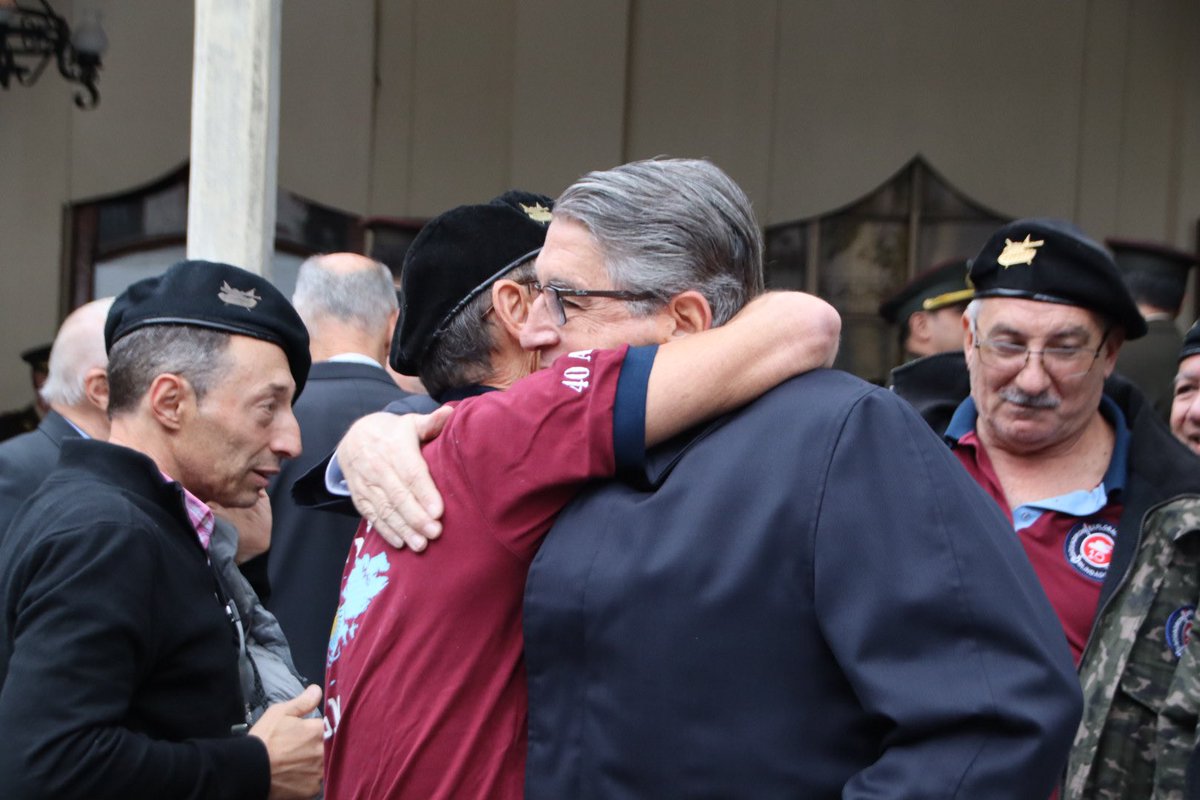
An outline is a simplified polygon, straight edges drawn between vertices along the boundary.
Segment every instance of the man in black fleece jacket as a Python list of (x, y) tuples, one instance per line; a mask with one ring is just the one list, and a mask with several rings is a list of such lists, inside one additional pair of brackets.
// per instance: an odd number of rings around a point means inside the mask
[(209, 502), (229, 507), (252, 506), (283, 459), (299, 454), (301, 437), (290, 406), (309, 373), (308, 339), (302, 323), (286, 299), (264, 279), (229, 265), (185, 261), (157, 277), (137, 282), (115, 301), (104, 330), (109, 362), (111, 434), (109, 442), (73, 438), (63, 443), (60, 463), (15, 517), (0, 549), (0, 729), (0, 785), (6, 798), (305, 798), (318, 793), (321, 770), (322, 722), (303, 718), (321, 700), (318, 688), (271, 707), (248, 731), (248, 708), (240, 687), (236, 646), (243, 630), (210, 565), (207, 551), (214, 524)]

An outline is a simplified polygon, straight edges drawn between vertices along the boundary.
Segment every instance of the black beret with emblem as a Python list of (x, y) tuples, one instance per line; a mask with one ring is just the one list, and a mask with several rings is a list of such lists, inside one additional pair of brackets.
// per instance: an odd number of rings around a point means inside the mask
[(1111, 255), (1099, 244), (1068, 222), (1052, 219), (1023, 219), (1007, 224), (994, 233), (971, 263), (969, 275), (977, 298), (1000, 297), (1019, 298), (1078, 306), (1095, 312), (1122, 326), (1127, 339), (1135, 339), (1145, 335), (1147, 327)]
[(1196, 320), (1185, 336), (1183, 344), (1179, 354), (1180, 361), (1193, 355), (1200, 354), (1200, 320)]
[(401, 320), (392, 342), (390, 364), (398, 373), (418, 375), (424, 359), (432, 345), (459, 311), (509, 271), (537, 255), (543, 245), (551, 216), (552, 200), (546, 196), (513, 190), (484, 204), (459, 206), (436, 217), (424, 226), (407, 251), (401, 275)]
[(164, 274), (135, 282), (115, 299), (106, 320), (105, 343), (108, 350), (124, 336), (143, 327), (161, 325), (183, 325), (206, 328), (252, 337), (276, 344), (285, 352), (296, 387), (295, 397), (299, 397), (311, 365), (308, 333), (299, 316), (285, 296), (265, 278), (231, 265), (208, 261), (190, 260), (174, 264)]
[(32, 370), (42, 372), (48, 372), (48, 365), (51, 349), (51, 344), (43, 344), (27, 349), (20, 354), (21, 359), (29, 365)]
[(879, 305), (879, 315), (891, 324), (903, 324), (916, 311), (933, 311), (950, 306), (969, 302), (974, 295), (967, 279), (968, 260), (964, 258), (957, 258), (939, 264), (919, 274)]

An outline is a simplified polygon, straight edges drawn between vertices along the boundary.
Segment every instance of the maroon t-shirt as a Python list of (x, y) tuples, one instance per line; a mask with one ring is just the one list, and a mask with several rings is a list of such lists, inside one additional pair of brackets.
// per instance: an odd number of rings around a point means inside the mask
[[(327, 656), (325, 709), (325, 796), (338, 799), (395, 797), (521, 799), (526, 751), (527, 686), (522, 654), (521, 604), (528, 567), (556, 515), (588, 480), (614, 474), (614, 406), (626, 350), (573, 352), (505, 392), (494, 392), (460, 402), (440, 436), (422, 449), (445, 503), (443, 535), (421, 554), (393, 548), (361, 524), (345, 567), (340, 603)], [(623, 427), (644, 438), (644, 392), (652, 350), (635, 379), (621, 378), (621, 391), (636, 397), (633, 425)]]

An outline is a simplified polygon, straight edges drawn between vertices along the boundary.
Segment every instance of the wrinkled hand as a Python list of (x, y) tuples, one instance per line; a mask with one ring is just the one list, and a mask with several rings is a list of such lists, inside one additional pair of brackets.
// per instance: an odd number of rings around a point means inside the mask
[(238, 542), (235, 561), (238, 565), (267, 551), (271, 543), (272, 513), (270, 501), (265, 491), (260, 491), (255, 504), (247, 508), (228, 508), (210, 501), (209, 505), (215, 514), (235, 526), (238, 533)]
[(337, 458), (357, 510), (387, 542), (396, 547), (408, 546), (418, 552), (425, 548), (428, 541), (440, 536), (443, 504), (420, 451), (420, 443), (436, 438), (453, 410), (445, 405), (430, 415), (377, 413), (363, 417), (352, 425), (338, 446)]
[(320, 789), (323, 770), (323, 722), (320, 718), (308, 719), (302, 718), (316, 708), (321, 698), (321, 689), (316, 686), (309, 686), (299, 695), (291, 700), (270, 706), (248, 733), (263, 741), (269, 755), (271, 778), (269, 800), (304, 800), (314, 797)]

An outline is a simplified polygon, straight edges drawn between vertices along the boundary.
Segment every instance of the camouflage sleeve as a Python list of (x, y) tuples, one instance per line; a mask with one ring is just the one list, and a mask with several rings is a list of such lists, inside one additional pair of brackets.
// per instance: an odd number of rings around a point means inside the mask
[(1138, 550), (1127, 580), (1102, 616), (1079, 668), (1086, 709), (1069, 760), (1064, 799), (1113, 800), (1136, 797), (1184, 799), (1187, 766), (1196, 748), (1197, 711), (1200, 707), (1200, 644), (1189, 635), (1200, 592), (1200, 497), (1179, 497), (1150, 511), (1145, 518)]

